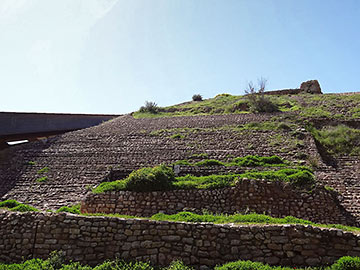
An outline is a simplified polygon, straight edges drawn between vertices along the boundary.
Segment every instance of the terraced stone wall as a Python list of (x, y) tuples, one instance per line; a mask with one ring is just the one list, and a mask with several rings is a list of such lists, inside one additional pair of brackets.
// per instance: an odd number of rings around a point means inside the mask
[(333, 192), (328, 191), (322, 187), (318, 187), (311, 192), (301, 191), (283, 182), (252, 180), (244, 179), (240, 181), (233, 187), (211, 190), (181, 190), (157, 192), (133, 192), (127, 191), (111, 192), (107, 192), (100, 194), (95, 194), (89, 193), (81, 205), (81, 211), (85, 213), (116, 213), (125, 215), (142, 216), (147, 217), (160, 212), (170, 214), (174, 214), (181, 211), (201, 212), (205, 209), (214, 213), (223, 213), (232, 214), (238, 212), (246, 212), (267, 213), (274, 217), (282, 217), (290, 215), (320, 223), (331, 223), (353, 225), (355, 224), (354, 218), (342, 208)]
[(62, 250), (67, 260), (71, 260), (93, 265), (115, 257), (132, 260), (150, 261), (156, 265), (166, 265), (179, 258), (189, 265), (193, 265), (197, 269), (209, 269), (215, 265), (241, 259), (265, 262), (272, 265), (277, 264), (297, 266), (330, 264), (340, 257), (345, 255), (360, 256), (360, 236), (352, 233), (334, 229), (325, 229), (300, 225), (264, 225), (243, 226), (191, 223), (182, 223), (160, 222), (136, 219), (129, 220), (110, 217), (87, 217), (68, 214), (40, 213), (23, 213), (1, 212), (0, 217), (0, 262), (18, 262), (32, 257), (37, 258), (46, 258), (52, 250)]

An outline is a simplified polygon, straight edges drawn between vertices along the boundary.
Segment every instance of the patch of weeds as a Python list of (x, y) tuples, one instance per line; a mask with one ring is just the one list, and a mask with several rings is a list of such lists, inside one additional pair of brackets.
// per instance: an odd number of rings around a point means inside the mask
[(36, 165), (36, 162), (34, 161), (28, 161), (27, 165), (28, 164), (29, 165), (33, 165), (31, 166)]
[(41, 174), (46, 173), (50, 170), (49, 169), (48, 167), (45, 167), (37, 171), (37, 174)]
[(332, 113), (326, 110), (322, 107), (321, 106), (319, 107), (308, 107), (303, 109), (300, 114), (301, 116), (309, 118), (330, 118), (332, 117)]
[(327, 191), (331, 192), (335, 192), (337, 191), (333, 188), (329, 186), (325, 185), (324, 187)]
[(173, 182), (173, 188), (176, 189), (215, 189), (227, 187), (235, 185), (236, 180), (238, 177), (238, 175), (218, 175), (202, 176), (196, 177), (191, 175), (187, 175), (185, 176), (176, 178), (176, 181)]
[(274, 165), (278, 166), (282, 166), (286, 165), (283, 160), (279, 157), (274, 155), (275, 156), (266, 157), (254, 155), (249, 155), (244, 157), (240, 157), (233, 159), (233, 163), (234, 163), (239, 166), (246, 167), (266, 166), (270, 166)]
[(40, 177), (36, 179), (36, 182), (40, 182), (39, 183), (48, 181), (48, 177), (46, 176), (42, 176), (44, 177)]
[(185, 136), (181, 134), (174, 134), (169, 137), (172, 139), (181, 139), (185, 138)]
[(58, 213), (62, 212), (66, 212), (74, 214), (81, 214), (80, 209), (81, 205), (79, 204), (75, 204), (77, 205), (67, 206), (63, 206), (56, 211)]
[(11, 211), (24, 212), (32, 212), (39, 211), (39, 210), (29, 205), (18, 202), (15, 200), (7, 200), (0, 202), (0, 208), (5, 208)]

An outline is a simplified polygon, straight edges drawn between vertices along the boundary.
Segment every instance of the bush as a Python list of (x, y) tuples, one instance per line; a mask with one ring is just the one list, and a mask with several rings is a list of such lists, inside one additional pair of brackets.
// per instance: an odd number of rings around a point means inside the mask
[(278, 112), (279, 110), (277, 105), (272, 102), (269, 98), (265, 97), (265, 93), (264, 95), (266, 83), (267, 81), (263, 78), (262, 78), (258, 81), (259, 87), (258, 91), (257, 89), (256, 91), (255, 87), (252, 82), (249, 83), (247, 88), (245, 91), (249, 100), (250, 106), (252, 111), (255, 112), (263, 113), (263, 112), (267, 113)]
[(192, 100), (195, 101), (202, 101), (203, 99), (201, 95), (200, 94), (196, 94), (192, 96)]
[(166, 190), (171, 189), (172, 183), (175, 179), (174, 173), (172, 169), (164, 165), (160, 165), (153, 168), (148, 168), (150, 167), (140, 169), (131, 173), (125, 180), (126, 184), (126, 189), (133, 191), (151, 191)]
[(145, 105), (141, 107), (139, 111), (143, 113), (150, 113), (155, 114), (159, 112), (159, 108), (155, 102), (153, 102), (145, 101)]

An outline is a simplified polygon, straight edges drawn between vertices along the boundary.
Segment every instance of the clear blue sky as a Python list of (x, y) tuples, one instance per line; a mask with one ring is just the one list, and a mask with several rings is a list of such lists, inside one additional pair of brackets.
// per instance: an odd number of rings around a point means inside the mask
[(0, 111), (62, 112), (85, 113), (126, 113), (136, 110), (147, 100), (164, 106), (190, 100), (193, 94), (200, 93), (206, 98), (212, 97), (219, 93), (243, 94), (247, 83), (261, 77), (268, 78), (268, 90), (299, 87), (301, 81), (318, 78), (324, 93), (360, 91), (360, 1), (352, 0), (142, 0), (0, 0)]

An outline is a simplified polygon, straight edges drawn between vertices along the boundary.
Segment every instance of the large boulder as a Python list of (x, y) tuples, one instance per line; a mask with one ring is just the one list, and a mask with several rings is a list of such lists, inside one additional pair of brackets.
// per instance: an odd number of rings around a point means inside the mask
[(322, 94), (321, 88), (319, 82), (316, 80), (308, 80), (310, 81), (302, 82), (300, 88), (302, 91), (303, 92), (314, 94)]

